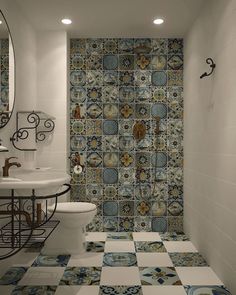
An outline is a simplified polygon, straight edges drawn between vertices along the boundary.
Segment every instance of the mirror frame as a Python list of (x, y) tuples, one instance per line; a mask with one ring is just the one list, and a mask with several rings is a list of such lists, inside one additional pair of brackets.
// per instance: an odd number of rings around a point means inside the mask
[[(14, 66), (13, 72), (14, 74), (14, 89), (13, 100), (14, 98), (12, 109), (8, 119), (5, 124), (2, 124), (0, 123), (0, 130), (6, 126), (9, 122), (11, 119), (12, 115), (14, 111), (15, 106), (16, 92), (16, 59), (15, 48), (12, 36), (11, 31), (5, 16), (2, 10), (0, 8), (0, 12), (2, 16), (4, 21), (5, 21), (7, 29), (8, 29), (9, 38), (11, 38), (12, 50), (13, 50)], [(1, 111), (0, 113), (0, 121), (1, 123)]]

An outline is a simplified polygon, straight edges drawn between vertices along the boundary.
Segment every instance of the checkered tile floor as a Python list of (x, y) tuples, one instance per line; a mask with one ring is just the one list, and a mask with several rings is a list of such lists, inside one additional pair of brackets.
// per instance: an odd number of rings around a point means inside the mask
[(65, 255), (53, 256), (45, 256), (35, 253), (28, 252), (21, 256), (20, 261), (7, 270), (0, 280), (0, 294), (5, 295), (35, 294), (60, 295), (70, 294), (75, 295), (136, 295), (187, 295), (202, 294), (206, 295), (223, 294), (231, 295), (203, 258), (184, 234), (168, 233), (164, 234), (136, 232), (134, 233), (87, 233), (87, 249), (86, 253), (76, 256)]

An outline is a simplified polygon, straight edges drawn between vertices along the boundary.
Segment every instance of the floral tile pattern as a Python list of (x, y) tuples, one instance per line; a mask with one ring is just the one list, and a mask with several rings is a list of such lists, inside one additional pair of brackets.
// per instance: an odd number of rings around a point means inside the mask
[(135, 253), (122, 253), (117, 252), (113, 253), (105, 253), (104, 255), (103, 262), (103, 266), (121, 267), (136, 266), (137, 266), (137, 262), (136, 255)]
[(101, 273), (101, 268), (99, 267), (67, 267), (59, 284), (62, 285), (99, 285)]
[(172, 261), (174, 266), (178, 267), (182, 267), (187, 266), (185, 267), (203, 266), (208, 266), (208, 265), (204, 258), (198, 253), (169, 253), (169, 255)]
[(99, 295), (109, 295), (107, 294), (114, 295), (143, 295), (142, 291), (141, 286), (100, 286), (100, 288)]
[(86, 249), (87, 252), (104, 252), (105, 242), (101, 241), (102, 242), (87, 242)]
[(165, 246), (164, 246), (163, 242), (143, 242), (139, 241), (141, 242), (135, 242), (135, 247), (137, 252), (166, 252)]
[(26, 273), (27, 269), (26, 267), (10, 267), (6, 272), (0, 279), (0, 285), (15, 285), (21, 280), (25, 273)]
[(42, 255), (40, 254), (33, 263), (32, 266), (38, 267), (39, 266), (59, 266), (66, 267), (70, 258), (70, 255), (64, 255), (52, 256)]
[(34, 295), (34, 294), (41, 295), (45, 294), (46, 295), (51, 295), (55, 294), (57, 287), (58, 286), (18, 286), (12, 291), (11, 295), (27, 294)]
[[(99, 209), (95, 220), (87, 227), (88, 232), (98, 230), (123, 232), (138, 231), (142, 230), (163, 232), (170, 231), (181, 231), (183, 227), (183, 80), (183, 39), (173, 38), (141, 38), (137, 39), (129, 38), (94, 38), (90, 39), (71, 39), (70, 53), (70, 135), (72, 190), (71, 199), (85, 201), (99, 200)], [(133, 125), (138, 122), (142, 122), (146, 128), (145, 138), (138, 142), (133, 137)], [(83, 173), (79, 176), (74, 174), (73, 167), (77, 164), (78, 154), (84, 167)], [(156, 116), (160, 117), (160, 132), (155, 139), (156, 121)], [(145, 193), (140, 193), (139, 185)], [(157, 170), (155, 175), (155, 165)]]
[(182, 232), (167, 232), (165, 233), (160, 233), (160, 234), (162, 241), (189, 241), (189, 238)]
[(142, 285), (180, 285), (182, 284), (175, 270), (175, 268), (171, 267), (158, 267), (154, 268), (140, 268), (140, 273), (141, 281)]
[(124, 232), (119, 232), (117, 233), (108, 233), (107, 236), (107, 241), (112, 240), (133, 240), (133, 236), (132, 233)]
[(223, 286), (184, 286), (185, 290), (187, 294), (188, 295), (195, 295), (199, 294), (210, 295), (230, 295), (231, 293)]

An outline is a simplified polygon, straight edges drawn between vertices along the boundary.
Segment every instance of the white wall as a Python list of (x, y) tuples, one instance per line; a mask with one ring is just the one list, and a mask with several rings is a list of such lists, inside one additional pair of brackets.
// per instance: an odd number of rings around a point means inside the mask
[[(190, 236), (192, 241), (198, 249), (206, 258), (208, 262), (232, 293), (236, 295), (236, 215), (235, 211), (236, 205), (236, 61), (235, 57), (236, 51), (236, 1), (208, 0), (205, 5), (200, 16), (189, 31), (185, 41), (185, 70), (184, 74), (185, 80), (184, 88), (185, 94), (185, 112), (184, 124), (185, 128), (184, 141), (185, 164), (184, 177), (185, 214), (184, 218), (185, 230)], [(216, 63), (215, 73), (210, 77), (200, 80), (199, 76), (208, 69), (204, 60), (208, 57), (212, 57)]]
[(14, 155), (19, 157), (22, 162), (22, 160), (24, 155), (13, 149), (9, 140), (15, 129), (15, 119), (17, 110), (30, 110), (35, 108), (36, 104), (36, 47), (34, 30), (25, 18), (20, 9), (14, 1), (4, 0), (0, 0), (0, 7), (6, 18), (11, 31), (15, 51), (16, 63), (16, 77), (15, 81), (16, 85), (15, 94), (16, 97), (15, 102), (14, 112), (9, 123), (2, 129), (0, 129), (0, 138), (4, 141), (1, 143), (9, 148), (9, 153), (2, 153), (0, 156), (0, 166), (1, 168), (4, 157)]
[(67, 122), (70, 120), (67, 120), (67, 35), (65, 31), (52, 31), (48, 32), (37, 33), (37, 109), (45, 112), (55, 117), (56, 117), (55, 124), (55, 129), (50, 139), (38, 144), (37, 159), (37, 166), (48, 166), (66, 171), (68, 158), (67, 155)]

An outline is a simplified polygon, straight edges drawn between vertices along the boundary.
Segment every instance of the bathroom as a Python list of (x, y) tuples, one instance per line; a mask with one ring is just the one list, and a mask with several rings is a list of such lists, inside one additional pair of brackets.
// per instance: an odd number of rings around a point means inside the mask
[(236, 294), (236, 259), (235, 170), (236, 124), (234, 112), (236, 64), (233, 57), (236, 49), (236, 3), (232, 0), (150, 0), (146, 1), (70, 0), (0, 0), (0, 65), (1, 69), (0, 122), (0, 163), (3, 168), (0, 172), (0, 295), (31, 294), (79, 295), (130, 294), (145, 295)]

